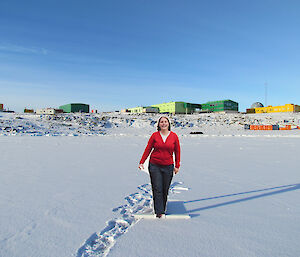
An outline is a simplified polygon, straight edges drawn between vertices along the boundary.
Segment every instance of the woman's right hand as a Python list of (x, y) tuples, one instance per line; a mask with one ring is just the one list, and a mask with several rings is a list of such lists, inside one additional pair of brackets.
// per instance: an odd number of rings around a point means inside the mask
[(144, 170), (144, 165), (143, 164), (139, 164), (139, 167), (137, 167), (141, 170)]

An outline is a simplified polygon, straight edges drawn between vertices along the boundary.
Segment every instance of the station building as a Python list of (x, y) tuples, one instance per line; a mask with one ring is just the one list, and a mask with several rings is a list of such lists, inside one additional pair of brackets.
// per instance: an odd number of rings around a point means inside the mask
[[(180, 114), (188, 114), (206, 112), (238, 112), (238, 103), (231, 100), (223, 100), (219, 101), (213, 101), (202, 104), (191, 103), (175, 101), (159, 104), (152, 105), (149, 107), (139, 107), (124, 109), (123, 112), (127, 111), (134, 113), (151, 113), (159, 112), (157, 113)], [(152, 110), (148, 108), (155, 108), (158, 110)]]
[(262, 107), (250, 108), (246, 110), (246, 113), (272, 113), (289, 112), (300, 112), (300, 107), (299, 105), (291, 104), (286, 104), (282, 106), (271, 106), (271, 105), (266, 107)]
[[(158, 113), (159, 111), (160, 110), (156, 107), (150, 106), (145, 107), (141, 106), (141, 107), (128, 108), (127, 111), (127, 112), (134, 113)], [(124, 112), (126, 111), (121, 111)]]
[(36, 114), (39, 114), (52, 115), (60, 113), (63, 113), (63, 110), (61, 109), (49, 108), (45, 108), (43, 109), (38, 109), (36, 110)]
[(24, 113), (34, 113), (34, 109), (30, 109), (26, 108), (24, 109)]
[(72, 104), (68, 104), (60, 106), (59, 109), (61, 109), (66, 113), (73, 113), (78, 112), (89, 113), (89, 106), (88, 104), (78, 103), (70, 103)]
[(212, 101), (205, 103), (200, 106), (202, 106), (201, 110), (203, 111), (212, 112), (238, 112), (238, 103), (231, 100), (220, 100), (218, 101)]
[(159, 109), (159, 113), (181, 114), (190, 114), (196, 112), (196, 111), (201, 109), (201, 104), (197, 104), (184, 102), (167, 102), (169, 103), (165, 103), (153, 105), (151, 106), (156, 107)]

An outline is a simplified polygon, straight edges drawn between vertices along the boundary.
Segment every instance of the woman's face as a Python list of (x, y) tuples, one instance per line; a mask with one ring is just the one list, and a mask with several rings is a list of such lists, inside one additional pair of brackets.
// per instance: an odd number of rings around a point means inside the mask
[(163, 117), (162, 117), (159, 122), (159, 126), (161, 130), (168, 130), (169, 124), (168, 119), (167, 119)]

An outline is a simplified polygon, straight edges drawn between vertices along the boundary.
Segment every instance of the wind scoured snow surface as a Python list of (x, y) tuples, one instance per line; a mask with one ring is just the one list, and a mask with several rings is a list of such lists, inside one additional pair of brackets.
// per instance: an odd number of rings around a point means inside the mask
[[(300, 223), (299, 176), (300, 130), (282, 131), (245, 131), (242, 125), (248, 123), (299, 124), (298, 114), (252, 116), (239, 114), (221, 115), (210, 114), (172, 117), (173, 129), (179, 136), (182, 150), (182, 164), (179, 175), (174, 176), (169, 198), (177, 200), (169, 206), (173, 213), (184, 213), (191, 216), (191, 220), (135, 220), (132, 214), (146, 212), (151, 206), (152, 198), (149, 175), (137, 169), (138, 163), (150, 135), (155, 129), (158, 115), (132, 115), (108, 114), (95, 116), (71, 114), (54, 117), (32, 115), (0, 113), (0, 210), (0, 257), (31, 257), (128, 256), (231, 256), (288, 256), (292, 257), (299, 256)], [(190, 135), (190, 131), (202, 131), (204, 135)]]

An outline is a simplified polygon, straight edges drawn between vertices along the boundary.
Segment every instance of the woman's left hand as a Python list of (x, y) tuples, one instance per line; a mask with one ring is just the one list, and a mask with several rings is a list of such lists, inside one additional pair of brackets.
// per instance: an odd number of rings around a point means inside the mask
[(174, 172), (176, 175), (179, 171), (179, 168), (174, 167)]

